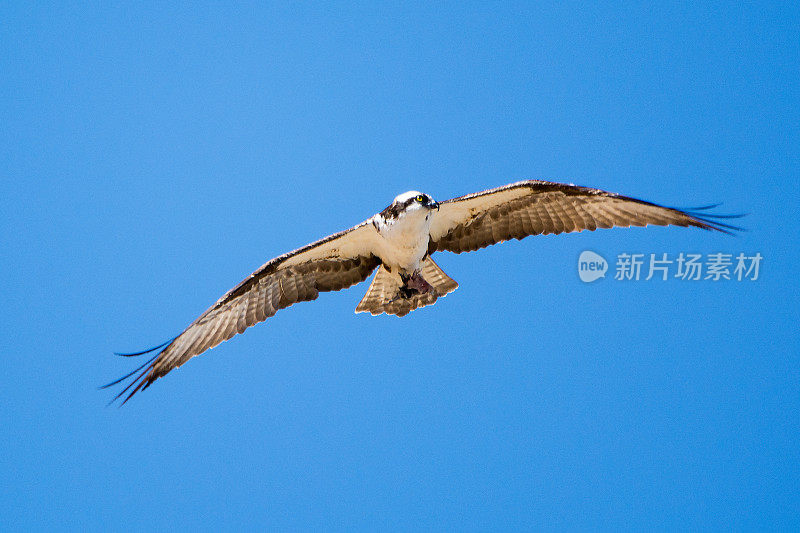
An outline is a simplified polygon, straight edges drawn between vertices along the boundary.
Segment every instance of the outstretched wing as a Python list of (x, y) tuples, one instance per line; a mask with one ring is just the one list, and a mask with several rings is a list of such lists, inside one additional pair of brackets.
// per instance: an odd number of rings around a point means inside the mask
[(196, 356), (273, 315), (279, 310), (298, 302), (315, 300), (320, 292), (341, 290), (365, 280), (381, 261), (372, 254), (376, 233), (371, 223), (367, 221), (351, 229), (335, 234), (269, 261), (232, 289), (201, 315), (172, 341), (148, 351), (125, 355), (140, 355), (164, 348), (140, 368), (105, 387), (115, 385), (136, 374), (135, 378), (117, 396), (115, 400), (131, 389), (123, 404), (138, 391), (146, 389), (156, 380)]
[(445, 250), (457, 253), (475, 250), (510, 239), (521, 239), (529, 235), (565, 233), (601, 228), (655, 225), (692, 226), (729, 233), (740, 228), (720, 222), (719, 219), (735, 217), (679, 210), (596, 189), (537, 180), (519, 182), (442, 202), (432, 222), (429, 253)]

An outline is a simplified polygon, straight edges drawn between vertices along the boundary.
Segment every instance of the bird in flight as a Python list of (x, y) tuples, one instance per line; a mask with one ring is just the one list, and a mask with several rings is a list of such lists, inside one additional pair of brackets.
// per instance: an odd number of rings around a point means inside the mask
[(720, 220), (739, 216), (711, 214), (707, 211), (717, 205), (687, 211), (671, 208), (597, 189), (545, 181), (528, 180), (439, 202), (427, 194), (411, 191), (398, 195), (388, 207), (355, 227), (339, 232), (270, 260), (233, 288), (197, 318), (178, 336), (164, 344), (142, 352), (118, 355), (135, 356), (156, 352), (154, 356), (133, 372), (103, 387), (110, 387), (136, 375), (111, 402), (128, 393), (122, 404), (173, 369), (275, 314), (279, 310), (298, 302), (315, 300), (321, 292), (341, 290), (363, 281), (377, 268), (377, 273), (355, 311), (403, 316), (416, 309), (434, 303), (457, 288), (458, 284), (440, 269), (431, 257), (437, 251), (468, 252), (511, 239), (521, 239), (530, 235), (567, 233), (602, 228), (656, 225), (690, 226), (727, 233), (741, 229)]

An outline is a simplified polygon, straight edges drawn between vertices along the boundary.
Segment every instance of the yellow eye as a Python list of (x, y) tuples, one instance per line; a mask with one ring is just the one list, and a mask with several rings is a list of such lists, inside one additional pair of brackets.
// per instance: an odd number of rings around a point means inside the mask
[(417, 195), (415, 198), (416, 201), (420, 203), (424, 203), (423, 202), (425, 198), (423, 195)]

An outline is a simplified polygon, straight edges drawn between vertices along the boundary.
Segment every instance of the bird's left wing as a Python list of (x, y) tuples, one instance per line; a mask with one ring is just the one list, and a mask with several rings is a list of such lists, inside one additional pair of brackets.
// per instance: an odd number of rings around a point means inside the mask
[(104, 387), (112, 386), (136, 374), (134, 378), (114, 400), (132, 389), (122, 404), (137, 392), (150, 386), (155, 380), (194, 357), (273, 315), (279, 310), (298, 302), (315, 300), (320, 292), (341, 290), (365, 280), (381, 261), (373, 254), (376, 231), (369, 220), (357, 226), (327, 237), (269, 261), (232, 289), (201, 315), (178, 336), (168, 343), (148, 351), (125, 355), (140, 355), (164, 348), (137, 370)]
[(521, 239), (529, 235), (554, 234), (620, 226), (672, 225), (691, 226), (725, 232), (740, 229), (718, 221), (727, 216), (678, 210), (597, 189), (537, 180), (519, 182), (442, 202), (431, 224), (429, 253), (444, 250), (458, 253), (475, 250), (510, 239)]

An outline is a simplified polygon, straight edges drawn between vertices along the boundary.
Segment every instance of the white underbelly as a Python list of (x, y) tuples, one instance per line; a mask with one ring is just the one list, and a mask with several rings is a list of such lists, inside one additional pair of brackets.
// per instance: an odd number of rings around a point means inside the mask
[(410, 273), (419, 270), (421, 261), (427, 250), (427, 243), (423, 246), (406, 247), (394, 246), (387, 246), (381, 255), (381, 259), (386, 266), (396, 267), (403, 271)]
[(421, 261), (427, 252), (429, 237), (429, 219), (409, 220), (382, 227), (379, 236), (380, 246), (377, 254), (384, 264), (392, 268), (398, 268), (409, 273), (419, 270)]

